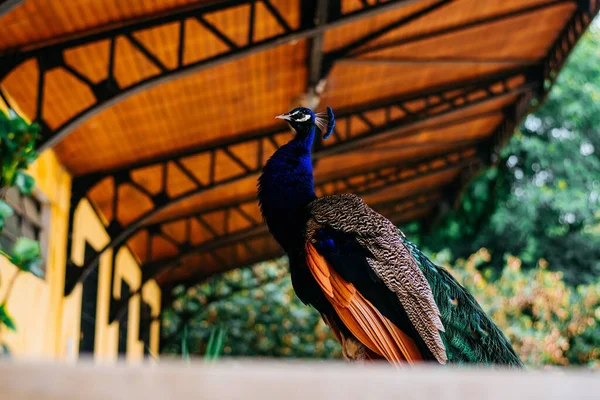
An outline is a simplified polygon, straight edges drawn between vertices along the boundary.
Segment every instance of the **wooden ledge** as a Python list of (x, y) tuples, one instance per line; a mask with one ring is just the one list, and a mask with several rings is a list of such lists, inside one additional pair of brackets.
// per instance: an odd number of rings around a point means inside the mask
[(324, 362), (286, 362), (230, 361), (211, 364), (160, 361), (160, 363), (132, 366), (122, 364), (108, 365), (94, 365), (86, 361), (77, 364), (18, 362), (0, 362), (0, 400), (17, 400), (128, 399), (159, 400), (172, 399), (284, 399), (288, 400), (351, 399), (437, 399), (469, 400), (492, 399), (510, 400), (515, 399), (598, 399), (600, 395), (600, 373), (587, 370), (510, 371), (499, 369), (438, 368), (426, 367), (397, 370), (385, 365), (366, 366)]

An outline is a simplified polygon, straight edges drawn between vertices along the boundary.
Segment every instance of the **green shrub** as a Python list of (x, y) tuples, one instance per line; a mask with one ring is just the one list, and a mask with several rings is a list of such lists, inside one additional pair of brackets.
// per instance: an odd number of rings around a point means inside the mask
[[(224, 355), (240, 356), (339, 358), (342, 350), (315, 310), (303, 305), (294, 294), (287, 270), (287, 260), (281, 260), (260, 264), (250, 269), (235, 270), (213, 278), (208, 282), (186, 290), (179, 287), (173, 308), (165, 311), (163, 321), (165, 346), (162, 351), (178, 354), (181, 350), (181, 334), (184, 326), (188, 326), (188, 337), (191, 353), (203, 354), (213, 327), (227, 326), (224, 348)], [(437, 253), (433, 258), (438, 264), (443, 265), (474, 294), (482, 306), (506, 334), (526, 364), (530, 366), (557, 365), (573, 365), (600, 366), (600, 282), (574, 288), (565, 284), (561, 272), (548, 271), (546, 260), (540, 260), (537, 269), (522, 271), (520, 259), (507, 256), (505, 268), (496, 280), (489, 265), (490, 253), (483, 248), (467, 259), (459, 259), (452, 268), (447, 263), (448, 253)]]
[(537, 268), (525, 271), (521, 270), (521, 260), (515, 257), (509, 256), (499, 279), (491, 279), (491, 270), (485, 266), (490, 259), (489, 251), (482, 249), (465, 260), (460, 258), (453, 268), (447, 267), (457, 279), (463, 283), (474, 295), (483, 307), (509, 338), (525, 363), (530, 366), (557, 365), (585, 365), (595, 367), (600, 367), (600, 281), (590, 284), (574, 287), (566, 285), (561, 272), (548, 271), (546, 260), (539, 260)]
[(163, 313), (163, 351), (176, 354), (180, 352), (181, 335), (186, 324), (189, 328), (187, 336), (191, 354), (204, 354), (213, 327), (226, 326), (227, 332), (224, 342), (223, 354), (231, 356), (302, 357), (328, 358), (341, 356), (341, 348), (317, 312), (301, 303), (294, 293), (287, 269), (287, 260), (282, 259), (259, 264), (251, 268), (235, 270), (213, 278), (205, 283), (186, 290), (181, 288), (177, 291), (178, 297), (171, 308)]

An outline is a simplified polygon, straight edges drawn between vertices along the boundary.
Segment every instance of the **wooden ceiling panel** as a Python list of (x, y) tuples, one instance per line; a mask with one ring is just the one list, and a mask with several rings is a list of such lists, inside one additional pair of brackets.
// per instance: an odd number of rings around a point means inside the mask
[(504, 118), (503, 112), (499, 111), (490, 115), (486, 115), (472, 120), (441, 128), (433, 128), (420, 130), (418, 134), (401, 136), (397, 138), (376, 143), (371, 148), (385, 151), (397, 147), (412, 147), (425, 149), (429, 146), (440, 144), (446, 145), (455, 144), (466, 142), (476, 141), (486, 137), (494, 131)]
[[(478, 0), (456, 0), (427, 13), (422, 18), (418, 18), (391, 31), (374, 40), (364, 47), (375, 45), (427, 34), (451, 27), (491, 18), (535, 6), (553, 2), (553, 0), (509, 0), (498, 2), (489, 2)], [(328, 31), (325, 36), (324, 49), (329, 51), (341, 48), (365, 35), (376, 31), (384, 26), (392, 23), (402, 18), (406, 18), (436, 3), (435, 0), (411, 3), (389, 12), (339, 27)], [(344, 0), (341, 7), (349, 12), (361, 9), (360, 0)]]
[[(562, 27), (571, 16), (576, 7), (573, 3), (565, 3), (533, 13), (525, 14), (479, 26), (464, 29), (423, 40), (418, 40), (383, 50), (375, 51), (360, 57), (364, 59), (414, 59), (439, 60), (442, 64), (446, 58), (455, 63), (454, 59), (484, 60), (488, 59), (497, 60), (537, 60), (545, 56), (549, 47), (555, 40)], [(376, 48), (378, 44), (389, 43), (407, 36), (414, 32), (403, 32), (408, 26), (389, 37), (384, 37), (374, 42), (370, 46)], [(494, 2), (479, 2), (479, 4), (497, 4)], [(541, 19), (545, 23), (538, 23)]]
[(252, 55), (240, 60), (161, 85), (133, 96), (93, 117), (84, 125), (71, 134), (67, 139), (56, 146), (56, 152), (70, 171), (77, 175), (131, 163), (137, 160), (150, 158), (231, 136), (237, 133), (271, 126), (274, 116), (289, 109), (297, 96), (306, 89), (306, 69), (304, 65), (306, 47), (303, 41)]
[(365, 202), (370, 205), (393, 200), (399, 196), (406, 197), (425, 192), (432, 191), (436, 191), (441, 187), (448, 184), (457, 177), (460, 171), (460, 168), (455, 168), (450, 170), (437, 173), (430, 176), (424, 177), (395, 185), (389, 186), (384, 189), (364, 197)]
[(115, 191), (114, 179), (110, 177), (102, 180), (88, 192), (88, 197), (90, 201), (99, 212), (100, 216), (104, 218), (104, 222), (109, 221), (116, 217), (113, 209), (114, 205), (112, 201), (116, 194)]
[[(151, 219), (150, 222), (173, 218), (182, 215), (188, 215), (200, 209), (208, 209), (216, 207), (222, 204), (227, 204), (237, 199), (246, 198), (249, 194), (256, 193), (257, 176), (252, 176), (229, 184), (220, 186), (214, 189), (210, 189), (182, 201), (176, 204), (173, 204), (165, 208)], [(136, 207), (133, 202), (130, 207)]]
[[(469, 0), (455, 0), (436, 10), (427, 14), (423, 20), (416, 20), (391, 31), (373, 41), (364, 47), (366, 48), (396, 41), (401, 41), (446, 30), (471, 26), (491, 26), (497, 20), (526, 20), (531, 17), (536, 18), (541, 13), (549, 12), (554, 13), (555, 11), (566, 12), (568, 18), (574, 8), (574, 4), (561, 4), (556, 6), (554, 0), (515, 0), (493, 1)], [(540, 24), (538, 19), (537, 27), (541, 27), (548, 24)], [(520, 13), (524, 17), (519, 17)]]
[(435, 65), (404, 65), (382, 64), (371, 65), (348, 63), (340, 63), (334, 67), (328, 80), (322, 103), (339, 108), (372, 101), (378, 99), (422, 91), (429, 88), (458, 81), (475, 80), (502, 71), (510, 69), (510, 66), (500, 64), (496, 65), (461, 65), (457, 64)]
[(215, 0), (78, 0), (61, 1), (51, 0), (28, 0), (0, 19), (0, 50), (20, 48), (51, 40), (96, 29), (110, 27), (134, 20), (170, 11), (195, 4), (207, 4), (215, 2)]
[[(325, 51), (330, 51), (341, 48), (386, 25), (406, 17), (435, 3), (437, 0), (427, 0), (405, 5), (401, 5), (396, 9), (371, 17), (360, 20), (328, 30), (325, 34), (323, 47)], [(362, 9), (363, 5), (361, 0), (342, 0), (342, 13), (348, 13)]]
[[(95, 103), (94, 95), (88, 87), (84, 85), (72, 75), (61, 69), (56, 69), (46, 73), (45, 78), (45, 87), (43, 101), (43, 114), (51, 129), (55, 129), (70, 118), (71, 114), (68, 110), (71, 109), (76, 113), (81, 111)], [(64, 92), (64, 88), (69, 88), (68, 94)], [(69, 107), (74, 104), (76, 107)]]
[(245, 241), (243, 245), (244, 249), (240, 251), (240, 245), (236, 244), (223, 246), (207, 253), (194, 254), (185, 257), (173, 268), (163, 270), (156, 278), (158, 284), (164, 284), (168, 282), (190, 279), (205, 279), (213, 274), (232, 269), (249, 265), (264, 259), (264, 254), (272, 258), (281, 254), (281, 250), (273, 238), (269, 235), (262, 235), (262, 236)]
[(516, 102), (518, 95), (507, 95), (493, 100), (487, 101), (485, 103), (472, 106), (438, 117), (429, 121), (424, 121), (418, 125), (423, 129), (444, 124), (450, 124), (456, 121), (473, 118), (475, 116), (485, 114), (496, 111), (500, 111), (512, 105)]
[(66, 50), (64, 54), (64, 59), (67, 64), (86, 77), (93, 83), (98, 83), (107, 78), (108, 72), (107, 66), (109, 62), (110, 40), (103, 40), (96, 42)]
[(357, 168), (367, 169), (371, 166), (382, 165), (391, 165), (395, 159), (398, 163), (427, 158), (435, 154), (439, 154), (474, 143), (490, 135), (503, 119), (503, 114), (499, 112), (493, 115), (482, 117), (469, 122), (458, 124), (454, 126), (435, 129), (424, 129), (413, 134), (384, 141), (340, 155), (333, 155), (320, 160), (315, 170), (316, 177), (338, 174)]
[(37, 107), (36, 103), (37, 99), (37, 89), (39, 81), (39, 74), (38, 61), (31, 59), (25, 62), (18, 68), (11, 71), (3, 82), (1, 82), (0, 88), (6, 91), (18, 106), (18, 110), (31, 119), (36, 115)]
[(149, 258), (147, 252), (149, 243), (148, 242), (149, 235), (147, 230), (143, 230), (135, 234), (131, 239), (127, 241), (127, 245), (130, 250), (134, 256), (142, 263), (146, 262)]
[[(149, 198), (149, 197), (130, 184), (125, 184), (119, 187), (118, 194), (117, 215), (116, 215), (118, 222), (124, 225), (129, 224), (135, 220), (139, 214), (142, 214), (151, 210), (152, 208), (152, 203)], [(136, 208), (135, 213), (126, 207), (127, 203), (128, 202), (135, 204)]]

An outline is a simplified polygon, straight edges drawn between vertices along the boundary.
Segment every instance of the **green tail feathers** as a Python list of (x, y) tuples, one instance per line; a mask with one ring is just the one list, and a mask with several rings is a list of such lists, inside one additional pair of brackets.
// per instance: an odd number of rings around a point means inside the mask
[(429, 283), (440, 312), (445, 331), (442, 336), (447, 352), (449, 362), (454, 363), (496, 364), (522, 367), (522, 362), (503, 333), (485, 313), (472, 295), (450, 275), (448, 271), (433, 264), (415, 245), (410, 242), (401, 234), (405, 244), (410, 250)]

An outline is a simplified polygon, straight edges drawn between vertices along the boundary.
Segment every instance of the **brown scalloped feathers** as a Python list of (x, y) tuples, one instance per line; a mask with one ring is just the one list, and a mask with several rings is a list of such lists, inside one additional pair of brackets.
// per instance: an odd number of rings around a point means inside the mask
[(352, 284), (344, 280), (334, 269), (329, 266), (324, 257), (319, 254), (309, 241), (306, 246), (307, 264), (312, 274), (329, 301), (342, 321), (354, 336), (372, 352), (383, 357), (393, 364), (399, 364), (403, 362), (413, 363), (422, 359), (420, 352), (412, 339), (379, 312), (370, 302), (361, 295)]

